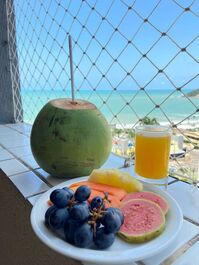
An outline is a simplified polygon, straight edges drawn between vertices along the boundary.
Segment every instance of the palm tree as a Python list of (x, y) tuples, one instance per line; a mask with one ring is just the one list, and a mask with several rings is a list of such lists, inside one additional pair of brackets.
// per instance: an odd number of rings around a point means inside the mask
[(158, 125), (159, 124), (156, 118), (150, 118), (146, 116), (142, 119), (141, 119), (140, 123), (143, 125)]

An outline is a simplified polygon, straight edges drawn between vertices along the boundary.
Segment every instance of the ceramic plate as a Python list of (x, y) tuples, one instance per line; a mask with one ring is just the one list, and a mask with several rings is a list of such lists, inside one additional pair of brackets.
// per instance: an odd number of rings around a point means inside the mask
[(167, 193), (163, 191), (156, 187), (144, 185), (144, 190), (152, 191), (164, 197), (167, 201), (169, 205), (169, 210), (166, 217), (166, 227), (164, 231), (161, 235), (154, 239), (148, 242), (140, 244), (130, 244), (125, 242), (117, 237), (114, 243), (109, 249), (105, 250), (98, 250), (86, 249), (78, 248), (66, 242), (62, 239), (58, 237), (45, 226), (44, 221), (44, 216), (46, 211), (48, 207), (47, 202), (49, 198), (51, 192), (55, 189), (60, 188), (71, 185), (72, 183), (82, 181), (87, 179), (87, 177), (83, 177), (70, 180), (62, 183), (52, 188), (43, 194), (36, 203), (33, 208), (31, 214), (31, 222), (33, 229), (42, 242), (54, 250), (64, 255), (81, 261), (85, 264), (113, 264), (127, 264), (133, 261), (137, 261), (154, 255), (169, 246), (172, 242), (177, 236), (182, 226), (183, 218), (181, 210), (176, 201)]

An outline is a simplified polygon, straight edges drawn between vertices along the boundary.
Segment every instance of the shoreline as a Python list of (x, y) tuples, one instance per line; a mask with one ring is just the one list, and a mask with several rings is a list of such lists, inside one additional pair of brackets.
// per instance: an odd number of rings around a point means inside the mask
[[(195, 120), (191, 120), (187, 121), (186, 119), (186, 121), (179, 124), (178, 123), (181, 121), (174, 121), (173, 124), (177, 124), (177, 127), (177, 128), (187, 130), (199, 129), (199, 119), (193, 119)], [(137, 123), (126, 124), (122, 123), (123, 124), (116, 123), (118, 124), (111, 124), (109, 125), (113, 128), (126, 130), (124, 129), (134, 129), (135, 126), (139, 124)], [(167, 126), (171, 125), (170, 124), (169, 122), (160, 122), (160, 125)]]

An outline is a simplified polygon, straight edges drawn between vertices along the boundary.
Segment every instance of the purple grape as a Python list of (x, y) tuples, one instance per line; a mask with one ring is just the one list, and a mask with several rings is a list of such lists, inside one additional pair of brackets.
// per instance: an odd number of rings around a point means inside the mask
[(49, 226), (53, 229), (57, 229), (64, 228), (66, 222), (69, 217), (69, 213), (67, 208), (60, 208), (52, 212), (49, 218)]
[(77, 221), (79, 222), (83, 222), (87, 220), (88, 220), (88, 219), (90, 215), (90, 213), (89, 208), (87, 203), (76, 203), (75, 206), (74, 204), (70, 210), (70, 214), (71, 218), (72, 218)]
[(71, 189), (67, 187), (64, 187), (63, 190), (67, 191), (69, 194), (70, 199), (72, 199), (73, 195), (74, 195), (74, 191)]
[(45, 214), (45, 223), (48, 227), (49, 225), (49, 219), (52, 213), (58, 209), (55, 205), (52, 205), (52, 206), (48, 208)]
[(64, 231), (66, 241), (72, 244), (74, 244), (74, 234), (76, 230), (80, 225), (77, 221), (71, 218), (68, 218), (65, 224)]
[(97, 196), (93, 198), (91, 202), (90, 206), (92, 210), (95, 209), (99, 209), (101, 206), (103, 210), (104, 208), (105, 210), (105, 205), (103, 200), (102, 197), (98, 196)]
[(107, 211), (109, 211), (117, 213), (119, 215), (121, 222), (121, 226), (124, 222), (124, 216), (122, 212), (121, 213), (120, 209), (114, 207), (111, 207), (107, 208)]
[(84, 223), (84, 224), (79, 226), (75, 231), (74, 236), (74, 242), (75, 246), (83, 248), (90, 248), (93, 243), (93, 231), (92, 227), (88, 223)]
[(70, 199), (70, 195), (67, 190), (61, 189), (57, 189), (53, 191), (50, 195), (50, 201), (54, 204), (59, 208), (63, 208), (67, 206)]
[(97, 229), (96, 234), (94, 237), (94, 242), (95, 244), (98, 249), (105, 249), (111, 246), (113, 243), (115, 239), (115, 237), (114, 233), (108, 233), (108, 235), (105, 231), (104, 227), (101, 227)]
[(121, 220), (119, 215), (114, 211), (106, 211), (101, 219), (102, 226), (103, 224), (104, 226), (105, 232), (108, 233), (116, 233), (119, 229), (121, 225)]
[(75, 192), (74, 197), (76, 201), (81, 202), (88, 200), (89, 197), (91, 193), (91, 191), (89, 187), (85, 185), (81, 185), (83, 186), (79, 186)]

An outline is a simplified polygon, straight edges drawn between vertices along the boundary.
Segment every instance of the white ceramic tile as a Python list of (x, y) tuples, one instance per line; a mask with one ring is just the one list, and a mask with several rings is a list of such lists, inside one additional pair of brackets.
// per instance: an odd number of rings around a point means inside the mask
[(2, 148), (0, 150), (0, 161), (10, 159), (14, 158), (13, 157), (9, 152)]
[(30, 124), (22, 123), (19, 123), (15, 124), (9, 124), (5, 125), (23, 134), (30, 135), (31, 130), (32, 126)]
[(174, 242), (167, 248), (151, 258), (145, 259), (143, 261), (145, 265), (159, 265), (166, 259), (172, 255), (176, 250), (187, 242), (199, 233), (199, 227), (196, 226), (187, 221), (183, 221), (183, 226), (178, 236)]
[(50, 185), (55, 186), (65, 181), (67, 181), (67, 179), (65, 178), (56, 178), (52, 176), (48, 173), (42, 169), (40, 168), (41, 169), (36, 169), (36, 173), (37, 171), (42, 177), (46, 179), (46, 180)]
[[(123, 166), (124, 160), (124, 159), (119, 157), (112, 154), (111, 154), (108, 159), (102, 167), (103, 168), (118, 168), (122, 166)], [(68, 180), (65, 178), (57, 178), (50, 176), (51, 175), (41, 169), (40, 169), (35, 170), (40, 173), (46, 180), (49, 183), (53, 186), (54, 186)]]
[(34, 205), (38, 199), (39, 199), (42, 194), (42, 193), (28, 198), (28, 200), (34, 207)]
[(3, 139), (10, 138), (20, 136), (21, 136), (23, 135), (18, 132), (14, 130), (12, 130), (8, 128), (6, 128), (6, 130), (4, 132), (0, 130), (2, 135), (0, 135), (0, 139), (2, 139), (5, 138)]
[(124, 166), (124, 158), (117, 156), (112, 153), (111, 153), (107, 160), (102, 166), (102, 168), (119, 168)]
[(15, 132), (11, 129), (3, 125), (0, 125), (0, 138), (4, 136), (11, 135)]
[(30, 170), (21, 163), (18, 160), (14, 159), (9, 159), (11, 160), (0, 161), (0, 168), (9, 176), (23, 172)]
[[(123, 158), (116, 156), (112, 154), (111, 154), (108, 159), (102, 167), (103, 168), (118, 168), (122, 166), (123, 166), (124, 160)], [(49, 175), (48, 173), (41, 169), (39, 169), (35, 171), (39, 172), (44, 178), (45, 178), (47, 182), (54, 186), (68, 180), (65, 178), (56, 178)]]
[(24, 197), (28, 197), (42, 192), (48, 190), (49, 188), (41, 179), (32, 172), (30, 171), (27, 172), (15, 175), (10, 177), (11, 180), (23, 195)]
[(7, 127), (14, 129), (15, 129), (16, 126), (19, 126), (17, 125), (22, 123), (9, 123), (11, 124), (6, 124), (6, 128)]
[(179, 204), (183, 212), (183, 215), (193, 220), (198, 223), (199, 223), (199, 189), (196, 188), (193, 192), (191, 190), (192, 186), (183, 182), (177, 182), (170, 185), (169, 186), (168, 191), (176, 200)]
[(32, 155), (28, 155), (28, 156), (21, 157), (21, 160), (25, 163), (30, 167), (33, 169), (41, 168), (40, 167), (37, 163)]
[(11, 148), (7, 149), (15, 155), (15, 156), (20, 158), (24, 156), (32, 155), (32, 154), (31, 150), (30, 145), (26, 145), (28, 146), (23, 146)]
[(134, 165), (130, 165), (132, 166), (126, 167), (121, 168), (121, 170), (129, 173), (130, 175), (135, 176), (134, 167)]
[[(135, 176), (134, 167), (134, 165), (132, 165), (132, 166), (119, 169), (122, 171), (128, 172), (130, 175)], [(169, 177), (168, 182), (169, 183), (173, 182), (175, 179), (171, 177)]]
[(6, 148), (11, 148), (21, 146), (29, 145), (30, 141), (29, 137), (28, 137), (17, 132), (15, 132), (11, 135), (0, 137), (0, 144), (1, 144)]
[(179, 258), (171, 265), (194, 265), (199, 264), (198, 260), (197, 256), (198, 258), (199, 250), (199, 242), (197, 242)]
[(23, 125), (24, 124), (26, 123), (22, 123), (18, 122), (20, 123), (14, 123), (6, 124), (6, 128), (7, 127), (14, 129), (14, 130), (19, 127)]

